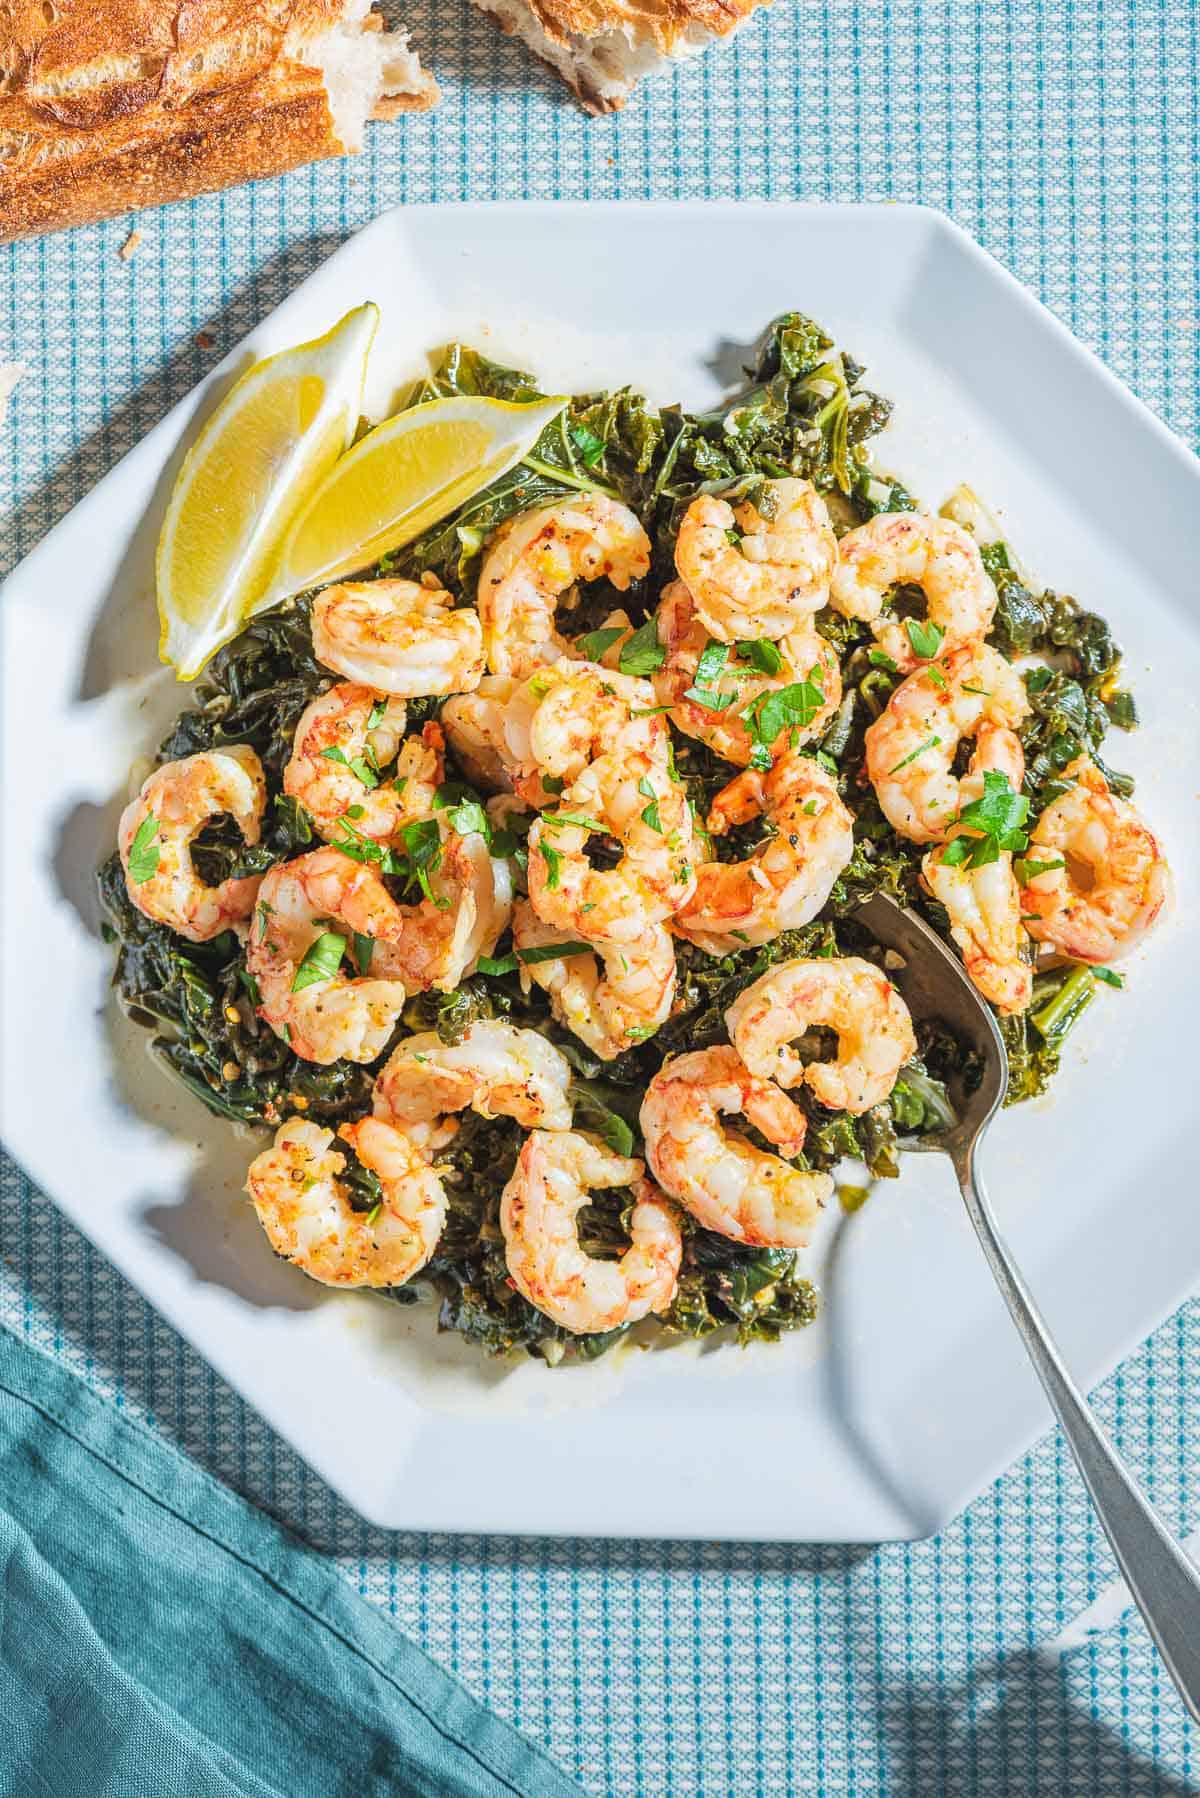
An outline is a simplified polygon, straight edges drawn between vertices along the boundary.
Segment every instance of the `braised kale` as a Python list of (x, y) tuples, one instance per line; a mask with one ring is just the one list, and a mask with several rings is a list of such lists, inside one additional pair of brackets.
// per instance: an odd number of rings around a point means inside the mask
[[(666, 578), (681, 510), (699, 493), (754, 497), (768, 479), (789, 475), (808, 477), (824, 492), (840, 494), (859, 519), (882, 509), (907, 509), (913, 502), (898, 484), (872, 477), (865, 445), (890, 416), (890, 402), (860, 387), (863, 369), (803, 314), (789, 312), (771, 324), (747, 373), (747, 386), (708, 414), (689, 414), (676, 406), (655, 410), (632, 388), (577, 396), (551, 424), (522, 463), (454, 515), (387, 560), (387, 570), (414, 575), (430, 569), (455, 593), (473, 599), (480, 554), (489, 532), (517, 513), (577, 490), (608, 492), (638, 511), (655, 546), (655, 575)], [(410, 403), (462, 393), (525, 401), (544, 397), (533, 376), (496, 365), (476, 351), (455, 343), (409, 397)]]
[[(384, 558), (376, 572), (415, 577), (430, 570), (463, 604), (473, 601), (482, 551), (492, 531), (520, 511), (577, 492), (608, 492), (640, 515), (655, 549), (650, 579), (619, 595), (601, 580), (559, 619), (572, 635), (592, 630), (619, 603), (657, 649), (651, 618), (684, 508), (699, 493), (762, 498), (765, 482), (787, 474), (808, 477), (828, 499), (839, 531), (881, 512), (914, 508), (906, 488), (873, 468), (867, 443), (887, 423), (891, 403), (862, 386), (863, 369), (810, 319), (793, 311), (773, 321), (735, 394), (705, 414), (653, 407), (631, 388), (574, 396), (521, 464), (408, 546)], [(920, 887), (921, 850), (891, 829), (864, 774), (864, 734), (901, 679), (863, 623), (823, 611), (816, 623), (840, 660), (844, 697), (815, 752), (855, 815), (854, 852), (818, 919), (767, 944), (713, 957), (680, 940), (676, 1006), (658, 1035), (605, 1063), (552, 1019), (541, 989), (525, 992), (506, 938), (486, 966), (450, 993), (422, 992), (406, 1004), (402, 1025), (457, 1044), (477, 1019), (503, 1016), (554, 1040), (571, 1062), (574, 1121), (622, 1155), (640, 1153), (639, 1105), (663, 1058), (728, 1040), (723, 1016), (736, 996), (769, 967), (790, 956), (881, 955), (853, 914), (861, 901), (879, 890), (920, 909), (945, 933), (946, 917)], [(145, 918), (131, 903), (116, 855), (98, 873), (108, 932), (118, 945), (115, 985), (129, 1016), (152, 1031), (162, 1063), (221, 1118), (270, 1128), (295, 1111), (330, 1127), (367, 1111), (377, 1064), (319, 1066), (301, 1059), (257, 1017), (258, 996), (234, 932), (197, 946)], [(248, 847), (230, 818), (214, 820), (193, 846), (198, 870), (207, 882), (256, 873), (316, 840), (305, 808), (281, 789), (299, 715), (333, 678), (313, 657), (308, 597), (298, 597), (257, 618), (215, 658), (158, 750), (161, 761), (232, 743), (252, 744), (263, 762), (270, 797), (261, 843)], [(524, 1135), (512, 1121), (466, 1113), (439, 1163), (449, 1200), (446, 1230), (426, 1271), (393, 1296), (406, 1304), (432, 1289), (442, 1325), (493, 1353), (523, 1348), (550, 1361), (603, 1354), (625, 1331), (577, 1338), (554, 1324), (516, 1292), (506, 1266), (498, 1205)], [(1119, 685), (1120, 653), (1105, 622), (1065, 595), (1030, 590), (1001, 542), (982, 552), (998, 596), (992, 640), (1006, 655), (1044, 658), (1025, 674), (1032, 712), (1023, 732), (1032, 815), (1063, 789), (1062, 771), (1082, 752), (1099, 761), (1108, 729), (1137, 723), (1132, 699)], [(743, 1342), (774, 1339), (813, 1320), (817, 1297), (788, 1249), (742, 1247), (687, 1220), (682, 1275), (663, 1328), (698, 1337), (728, 1327)], [(954, 1037), (922, 1025), (918, 1050), (886, 1102), (858, 1117), (825, 1111), (804, 1087), (793, 1094), (809, 1121), (800, 1167), (826, 1170), (851, 1157), (877, 1177), (894, 1177), (903, 1140), (954, 1121), (954, 1094), (970, 1088), (980, 1072)], [(1100, 973), (1069, 966), (1039, 976), (1029, 1013), (1002, 1021), (1011, 1065), (1010, 1103), (1041, 1093), (1057, 1066), (1068, 1031), (1094, 997)], [(541, 395), (535, 379), (456, 343), (408, 397), (409, 405), (442, 395), (484, 395), (524, 402)], [(580, 1238), (589, 1255), (618, 1256), (627, 1245), (630, 1192), (597, 1192), (581, 1215)], [(700, 743), (678, 735), (674, 753), (699, 826), (733, 769)], [(756, 820), (711, 844), (722, 860), (743, 857), (771, 828)], [(374, 1203), (373, 1177), (349, 1156), (353, 1203)], [(801, 1046), (812, 1060), (830, 1053), (828, 1034), (817, 1029)], [(410, 729), (436, 713), (437, 700), (409, 702)], [(901, 590), (894, 602), (902, 614), (913, 597)], [(1131, 783), (1105, 769), (1118, 792)]]

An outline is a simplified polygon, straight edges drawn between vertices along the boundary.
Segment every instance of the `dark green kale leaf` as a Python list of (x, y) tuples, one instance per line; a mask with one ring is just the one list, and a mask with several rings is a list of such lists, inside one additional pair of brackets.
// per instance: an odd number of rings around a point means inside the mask
[(258, 997), (246, 972), (241, 943), (232, 931), (204, 944), (191, 944), (146, 918), (129, 901), (119, 857), (114, 854), (98, 872), (100, 903), (119, 945), (113, 982), (124, 1010), (134, 1022), (156, 1032), (152, 1046), (157, 1056), (212, 1112), (231, 1121), (274, 1126), (295, 1109), (324, 1124), (360, 1116), (369, 1109), (373, 1071), (345, 1061), (325, 1068), (300, 1058), (254, 1013)]
[(1000, 541), (983, 547), (980, 554), (997, 590), (998, 599), (990, 639), (1008, 656), (1060, 651), (1068, 652), (1074, 672), (1087, 679), (1112, 674), (1120, 661), (1120, 651), (1104, 618), (1082, 607), (1072, 597), (1047, 590), (1037, 596), (1026, 587), (1012, 566), (1006, 544)]
[(330, 671), (317, 662), (312, 649), (309, 600), (290, 600), (253, 620), (239, 636), (217, 653), (194, 688), (195, 705), (182, 713), (159, 747), (158, 760), (169, 761), (197, 752), (237, 743), (253, 746), (275, 786), (281, 783), (283, 768), (291, 755), (296, 722), (311, 699), (333, 683)]
[(700, 1338), (734, 1324), (742, 1346), (754, 1340), (775, 1341), (786, 1331), (807, 1327), (817, 1315), (817, 1296), (812, 1283), (797, 1272), (795, 1251), (780, 1249), (745, 1248), (694, 1227), (685, 1234), (684, 1254), (676, 1296), (661, 1321), (668, 1331)]
[[(383, 559), (379, 573), (433, 574), (462, 601), (470, 604), (490, 533), (522, 510), (578, 492), (617, 496), (640, 516), (654, 547), (651, 578), (620, 593), (606, 580), (584, 584), (559, 607), (559, 628), (574, 638), (598, 628), (618, 606), (630, 617), (643, 657), (658, 653), (650, 608), (672, 573), (675, 536), (684, 510), (699, 493), (772, 504), (766, 482), (789, 474), (809, 478), (828, 499), (836, 528), (916, 504), (902, 484), (872, 470), (867, 443), (887, 423), (891, 403), (865, 389), (857, 362), (803, 313), (786, 313), (771, 324), (739, 390), (704, 415), (652, 407), (632, 389), (576, 395), (546, 429), (524, 462), (413, 543)], [(414, 995), (402, 1023), (457, 1044), (477, 1019), (497, 1016), (542, 1033), (569, 1059), (574, 1123), (622, 1153), (638, 1151), (641, 1098), (664, 1056), (727, 1041), (724, 1014), (735, 997), (770, 967), (791, 956), (881, 955), (854, 918), (856, 905), (877, 890), (916, 906), (946, 934), (946, 915), (920, 888), (921, 847), (896, 836), (864, 775), (864, 734), (902, 678), (862, 623), (824, 610), (816, 625), (840, 659), (844, 698), (818, 744), (810, 745), (855, 816), (854, 851), (819, 919), (768, 944), (714, 957), (680, 941), (676, 1006), (661, 1032), (606, 1063), (552, 1020), (544, 991), (525, 991), (507, 937), (456, 992)], [(131, 904), (116, 856), (100, 872), (101, 895), (118, 949), (115, 983), (128, 1015), (154, 1032), (155, 1053), (212, 1111), (227, 1119), (273, 1126), (295, 1111), (330, 1125), (368, 1112), (376, 1065), (304, 1063), (255, 1015), (258, 998), (234, 933), (194, 946), (147, 919)], [(231, 818), (213, 819), (193, 845), (198, 874), (209, 882), (251, 874), (318, 841), (305, 807), (280, 789), (299, 714), (334, 678), (313, 656), (306, 596), (266, 612), (215, 657), (159, 751), (162, 760), (232, 743), (251, 743), (263, 760), (270, 796), (261, 844), (247, 847)], [(492, 1353), (522, 1348), (551, 1362), (606, 1353), (627, 1330), (573, 1337), (527, 1303), (508, 1276), (498, 1206), (525, 1133), (512, 1121), (464, 1112), (444, 1157), (449, 1222), (427, 1271), (392, 1296), (407, 1304), (434, 1290), (442, 1323)], [(1119, 651), (1105, 622), (1067, 596), (1029, 591), (1001, 543), (982, 551), (999, 596), (992, 639), (1007, 656), (1042, 654), (1050, 665), (1027, 673), (1032, 713), (1023, 731), (1032, 814), (1063, 789), (1062, 772), (1078, 753), (1092, 754), (1118, 792), (1130, 787), (1100, 759), (1107, 728), (1134, 726), (1137, 709), (1119, 684)], [(864, 1161), (874, 1176), (894, 1176), (904, 1138), (945, 1128), (980, 1069), (955, 1038), (922, 1023), (915, 1056), (885, 1103), (858, 1117), (824, 1110), (804, 1087), (794, 1094), (809, 1120), (802, 1167), (830, 1170), (844, 1157)], [(692, 1336), (728, 1327), (744, 1342), (808, 1324), (816, 1297), (791, 1251), (743, 1248), (688, 1221), (680, 1287), (664, 1324)], [(1012, 1064), (1011, 1103), (1042, 1091), (1105, 971), (1068, 967), (1038, 976), (1029, 1013), (1001, 1020)], [(522, 403), (544, 397), (532, 375), (502, 367), (464, 345), (451, 345), (409, 404), (448, 394), (482, 394)], [(627, 1246), (631, 1193), (597, 1191), (579, 1215), (585, 1252), (615, 1258)], [(678, 738), (675, 756), (700, 828), (733, 769), (700, 743)], [(426, 875), (432, 832), (395, 850), (394, 894)], [(758, 818), (713, 842), (721, 860), (741, 859), (773, 832)], [(352, 1202), (369, 1212), (378, 1201), (375, 1177), (348, 1155)], [(749, 643), (728, 652), (769, 676), (774, 646)], [(409, 702), (409, 729), (436, 715), (440, 700)], [(800, 1046), (810, 1059), (830, 1053), (828, 1036), (814, 1029)], [(446, 805), (479, 809), (476, 794), (446, 790)], [(516, 824), (506, 848), (519, 866), (525, 850)], [(604, 866), (617, 848), (597, 840), (589, 851)], [(342, 948), (359, 973), (365, 938)], [(902, 589), (894, 603), (903, 618), (916, 596)]]
[(1133, 792), (1133, 778), (1108, 767), (1100, 753), (1111, 721), (1109, 709), (1090, 688), (1065, 672), (1036, 667), (1026, 674), (1026, 688), (1032, 713), (1019, 731), (1026, 757), (1025, 790), (1032, 797), (1046, 803), (1064, 789), (1058, 777), (1077, 756), (1087, 754), (1094, 760), (1113, 790), (1126, 797)]
[(496, 983), (474, 975), (449, 992), (430, 990), (415, 994), (405, 1006), (401, 1022), (413, 1033), (434, 1030), (442, 1043), (452, 1046), (462, 1042), (476, 1021), (506, 1015), (510, 1006), (506, 994)]

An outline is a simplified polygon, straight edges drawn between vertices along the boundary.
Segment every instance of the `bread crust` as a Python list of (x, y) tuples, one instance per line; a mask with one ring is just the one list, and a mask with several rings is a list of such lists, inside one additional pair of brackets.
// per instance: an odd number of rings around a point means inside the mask
[(765, 0), (525, 0), (528, 8), (549, 35), (565, 38), (571, 35), (593, 37), (612, 30), (630, 30), (639, 37), (649, 37), (660, 54), (669, 56), (689, 29), (699, 26), (714, 37), (725, 37)]
[[(0, 241), (82, 223), (284, 172), (308, 161), (344, 154), (320, 70), (298, 59), (296, 52), (342, 20), (343, 0), (55, 0), (0, 0)], [(430, 79), (418, 93), (387, 96), (377, 111), (422, 110), (437, 100), (436, 85)]]
[[(662, 58), (674, 56), (699, 28), (717, 40), (728, 36), (759, 6), (771, 0), (517, 0), (545, 37), (545, 48), (528, 40), (535, 52), (569, 84), (587, 109), (597, 115), (619, 110), (635, 83), (632, 79), (624, 91), (594, 85), (586, 62), (578, 55), (581, 41), (600, 40), (615, 33), (625, 34), (631, 42), (650, 47)], [(502, 30), (511, 35), (519, 28), (500, 8), (496, 0), (475, 0), (475, 4), (491, 15)]]

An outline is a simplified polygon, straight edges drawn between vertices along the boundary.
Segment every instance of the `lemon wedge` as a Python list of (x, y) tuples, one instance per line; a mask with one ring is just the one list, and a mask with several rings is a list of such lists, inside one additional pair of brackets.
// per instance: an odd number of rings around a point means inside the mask
[(568, 401), (562, 396), (520, 405), (480, 396), (458, 396), (429, 401), (393, 416), (366, 434), (328, 473), (294, 523), (269, 594), (271, 602), (367, 568), (389, 551), (404, 546), (517, 465)]
[(365, 304), (348, 313), (325, 336), (271, 356), (249, 368), (222, 400), (188, 453), (175, 484), (158, 543), (156, 573), (161, 658), (174, 665), (181, 680), (193, 679), (216, 651), (236, 634), (266, 595), (278, 566), (280, 549), (298, 515), (352, 441), (359, 419), (367, 358), (380, 319), (377, 306)]

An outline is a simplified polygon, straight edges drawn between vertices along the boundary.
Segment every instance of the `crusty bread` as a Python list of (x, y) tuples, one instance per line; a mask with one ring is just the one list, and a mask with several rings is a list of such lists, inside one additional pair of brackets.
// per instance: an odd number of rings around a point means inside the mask
[(429, 108), (437, 99), (436, 83), (424, 73), (403, 32), (386, 32), (368, 0), (0, 0), (0, 240), (84, 223), (124, 211), (206, 192), (361, 148), (367, 118)]
[(600, 114), (621, 108), (641, 76), (664, 71), (675, 61), (706, 48), (713, 40), (727, 38), (763, 0), (473, 0), (476, 5), (493, 16), (505, 32), (517, 36), (564, 78), (589, 110)]

